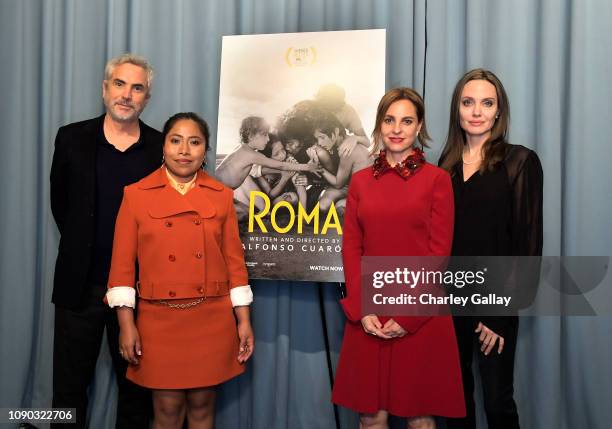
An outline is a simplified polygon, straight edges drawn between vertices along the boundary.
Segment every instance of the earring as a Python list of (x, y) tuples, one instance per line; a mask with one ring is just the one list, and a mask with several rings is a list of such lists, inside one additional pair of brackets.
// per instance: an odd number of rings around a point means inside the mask
[(498, 112), (495, 117), (495, 119), (498, 119), (499, 117), (499, 112)]

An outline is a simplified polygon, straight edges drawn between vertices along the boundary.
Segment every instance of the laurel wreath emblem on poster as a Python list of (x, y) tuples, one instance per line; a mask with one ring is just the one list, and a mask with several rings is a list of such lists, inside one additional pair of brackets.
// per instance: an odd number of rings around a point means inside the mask
[(310, 66), (314, 64), (317, 59), (317, 52), (315, 47), (298, 48), (289, 47), (285, 54), (285, 60), (287, 64), (291, 67), (296, 67)]
[[(368, 135), (374, 125), (375, 107), (385, 88), (385, 54), (386, 32), (382, 30), (368, 30), (223, 36), (219, 96), (219, 107), (215, 177), (234, 191), (234, 206), (246, 264), (250, 278), (332, 283), (345, 281), (342, 260), (342, 222), (345, 211), (349, 182), (352, 174), (368, 166), (370, 162), (368, 147), (361, 143), (347, 156), (341, 160), (337, 151), (344, 141), (334, 128), (345, 128), (345, 135)], [(334, 131), (326, 144), (319, 145), (314, 126), (333, 122)], [(322, 176), (310, 171), (316, 161), (327, 173)]]

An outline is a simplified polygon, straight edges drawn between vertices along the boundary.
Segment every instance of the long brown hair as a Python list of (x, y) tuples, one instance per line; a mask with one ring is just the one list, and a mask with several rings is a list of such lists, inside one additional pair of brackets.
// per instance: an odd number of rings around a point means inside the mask
[(420, 131), (417, 138), (422, 147), (429, 147), (427, 141), (431, 139), (428, 133), (425, 120), (425, 106), (422, 97), (413, 89), (405, 87), (399, 87), (389, 90), (381, 99), (377, 109), (375, 127), (372, 136), (374, 144), (370, 154), (377, 155), (383, 147), (383, 139), (381, 131), (381, 125), (390, 106), (395, 102), (401, 100), (408, 100), (416, 107), (417, 119), (421, 126)]
[(467, 72), (456, 84), (452, 97), (449, 118), (449, 124), (446, 142), (440, 158), (439, 165), (453, 176), (455, 166), (462, 161), (462, 155), (466, 141), (465, 131), (461, 128), (459, 111), (462, 93), (463, 89), (468, 82), (474, 80), (484, 80), (492, 84), (496, 90), (498, 110), (498, 116), (491, 130), (491, 134), (482, 147), (483, 160), (479, 169), (481, 174), (486, 170), (492, 171), (499, 162), (503, 160), (505, 154), (510, 117), (510, 109), (507, 94), (501, 82), (495, 74), (488, 70), (480, 68)]

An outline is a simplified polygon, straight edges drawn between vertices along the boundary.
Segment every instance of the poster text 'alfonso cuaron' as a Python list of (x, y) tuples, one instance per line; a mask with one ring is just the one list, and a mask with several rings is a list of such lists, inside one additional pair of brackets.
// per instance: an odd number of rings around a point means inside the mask
[(249, 278), (331, 283), (345, 281), (342, 259), (343, 221), (349, 199), (349, 186), (354, 174), (371, 167), (373, 160), (371, 135), (374, 128), (378, 100), (385, 91), (385, 58), (386, 34), (384, 29), (223, 36), (219, 91), (219, 112), (216, 134), (215, 177), (233, 192), (233, 203)]

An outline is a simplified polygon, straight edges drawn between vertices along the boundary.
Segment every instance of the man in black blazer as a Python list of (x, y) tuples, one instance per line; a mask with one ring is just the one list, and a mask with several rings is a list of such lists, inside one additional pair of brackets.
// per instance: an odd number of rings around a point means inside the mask
[(57, 134), (51, 172), (51, 209), (61, 236), (55, 271), (52, 301), (55, 305), (55, 319), (53, 375), (53, 407), (77, 408), (77, 427), (86, 427), (87, 389), (93, 377), (105, 326), (119, 390), (117, 417), (117, 428), (148, 428), (151, 411), (151, 398), (149, 392), (125, 379), (127, 364), (119, 354), (118, 343), (119, 329), (115, 312), (103, 303), (110, 264), (115, 220), (121, 201), (124, 187), (143, 178), (161, 165), (162, 155), (162, 138), (159, 132), (140, 121), (139, 117), (150, 97), (153, 74), (152, 68), (144, 58), (129, 53), (108, 61), (102, 91), (106, 112), (103, 116), (61, 127)]

